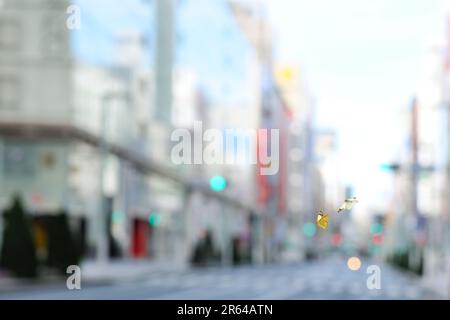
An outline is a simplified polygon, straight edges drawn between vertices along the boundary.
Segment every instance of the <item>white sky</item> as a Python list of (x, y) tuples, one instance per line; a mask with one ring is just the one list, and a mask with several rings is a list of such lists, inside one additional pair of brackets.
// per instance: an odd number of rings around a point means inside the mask
[(339, 152), (340, 166), (347, 181), (355, 186), (357, 195), (369, 206), (381, 203), (390, 183), (389, 176), (382, 173), (378, 167), (380, 163), (394, 160), (401, 136), (401, 129), (398, 118), (401, 109), (405, 109), (415, 92), (419, 77), (419, 68), (428, 44), (444, 32), (445, 9), (450, 1), (446, 0), (314, 0), (265, 0), (268, 5), (268, 13), (275, 30), (276, 57), (278, 61), (298, 63), (317, 100), (317, 124), (319, 128), (334, 128), (339, 136)]

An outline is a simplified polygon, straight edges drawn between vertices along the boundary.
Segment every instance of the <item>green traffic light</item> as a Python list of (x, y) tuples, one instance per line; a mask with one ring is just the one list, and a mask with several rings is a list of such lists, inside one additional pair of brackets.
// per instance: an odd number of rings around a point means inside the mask
[(370, 228), (370, 233), (373, 234), (381, 234), (383, 231), (383, 225), (379, 223), (373, 223)]
[(154, 227), (156, 227), (160, 224), (160, 220), (161, 220), (160, 214), (156, 213), (150, 213), (148, 220), (150, 225)]
[(380, 169), (387, 171), (391, 171), (396, 172), (400, 170), (401, 168), (399, 164), (397, 163), (384, 163), (380, 165)]
[(217, 176), (219, 175), (211, 177), (210, 181), (210, 187), (213, 191), (217, 192), (221, 191), (225, 189), (227, 185), (226, 179), (222, 176)]

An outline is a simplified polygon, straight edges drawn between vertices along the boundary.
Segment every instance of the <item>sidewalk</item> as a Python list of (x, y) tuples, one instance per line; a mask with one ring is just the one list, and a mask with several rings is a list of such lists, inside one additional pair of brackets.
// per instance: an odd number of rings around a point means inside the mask
[[(99, 263), (93, 260), (88, 260), (80, 263), (82, 284), (88, 286), (138, 281), (144, 279), (151, 274), (163, 271), (180, 271), (185, 270), (190, 266), (177, 264), (169, 261), (134, 260), (128, 259), (126, 260), (115, 260), (104, 263)], [(31, 291), (35, 291), (45, 289), (57, 289), (66, 288), (66, 281), (69, 275), (42, 275), (36, 279), (22, 279), (9, 277), (5, 274), (0, 273), (0, 293), (7, 293)]]
[(187, 265), (176, 264), (171, 261), (132, 260), (122, 260), (110, 261), (106, 263), (100, 263), (96, 261), (90, 260), (82, 263), (80, 267), (81, 271), (82, 282), (86, 284), (111, 283), (125, 281), (134, 281), (139, 280), (153, 273), (163, 271), (180, 271), (185, 270), (190, 267)]
[(443, 298), (444, 299), (450, 299), (450, 278), (448, 275), (444, 274), (434, 276), (430, 276), (422, 278), (422, 284), (423, 288), (430, 292), (431, 292)]
[(446, 254), (442, 255), (441, 253), (431, 250), (426, 251), (424, 270), (424, 275), (422, 279), (422, 284), (424, 288), (441, 296), (446, 299), (450, 299), (450, 255)]
[(35, 279), (24, 279), (8, 277), (0, 274), (0, 293), (9, 293), (18, 292), (31, 291), (38, 290), (42, 288), (58, 288), (65, 287), (66, 278), (61, 276), (56, 275), (52, 276), (45, 276)]

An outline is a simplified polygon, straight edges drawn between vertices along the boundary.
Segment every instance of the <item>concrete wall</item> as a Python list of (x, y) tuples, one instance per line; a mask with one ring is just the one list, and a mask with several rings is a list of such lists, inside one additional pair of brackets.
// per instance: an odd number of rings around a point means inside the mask
[(6, 1), (0, 11), (0, 92), (3, 98), (0, 98), (0, 120), (6, 121), (67, 122), (71, 116), (71, 86), (69, 77), (71, 66), (69, 48), (69, 34), (66, 24), (66, 9), (69, 2), (64, 0), (51, 2), (42, 0), (27, 1), (19, 0), (15, 1)]

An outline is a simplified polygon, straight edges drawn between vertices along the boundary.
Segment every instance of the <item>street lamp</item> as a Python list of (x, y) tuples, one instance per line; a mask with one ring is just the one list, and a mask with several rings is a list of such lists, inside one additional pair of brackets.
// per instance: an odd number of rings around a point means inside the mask
[[(221, 260), (223, 266), (227, 265), (227, 262), (230, 260), (228, 247), (227, 244), (227, 229), (225, 213), (225, 206), (221, 204), (221, 216), (222, 236), (223, 240), (222, 241), (222, 251)], [(225, 177), (221, 175), (213, 175), (209, 180), (209, 186), (212, 191), (217, 192), (221, 192), (226, 189), (227, 185), (227, 181)]]
[(106, 140), (107, 113), (106, 109), (110, 102), (116, 99), (122, 99), (129, 102), (129, 96), (128, 92), (123, 92), (109, 91), (102, 96), (100, 109), (101, 115), (100, 117), (101, 121), (101, 129), (99, 143), (99, 160), (100, 164), (99, 175), (99, 207), (97, 219), (98, 226), (96, 252), (97, 260), (100, 263), (108, 261), (109, 252), (108, 251), (108, 233), (109, 233), (107, 221), (105, 214), (106, 208), (106, 201), (104, 193), (105, 162), (108, 149), (108, 144)]

